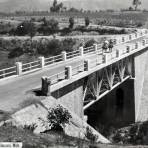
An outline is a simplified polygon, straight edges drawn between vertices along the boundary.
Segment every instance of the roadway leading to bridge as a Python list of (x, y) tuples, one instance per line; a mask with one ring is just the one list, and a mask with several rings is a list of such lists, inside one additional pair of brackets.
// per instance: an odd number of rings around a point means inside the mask
[[(51, 65), (47, 67), (42, 70), (37, 71), (29, 74), (24, 75), (14, 78), (6, 80), (1, 80), (0, 83), (0, 110), (11, 111), (14, 109), (19, 107), (20, 103), (24, 102), (26, 99), (30, 99), (32, 95), (26, 93), (38, 87), (38, 89), (41, 85), (41, 77), (44, 76), (50, 76), (64, 70), (65, 66), (72, 65), (70, 66), (74, 67), (81, 64), (84, 60), (83, 58), (78, 57), (69, 61), (67, 61), (67, 63), (64, 62), (54, 66), (55, 65)], [(85, 55), (85, 59), (95, 59), (97, 58), (97, 55), (93, 54), (90, 55), (86, 56)], [(136, 41), (142, 40), (143, 37), (130, 42), (132, 43)], [(123, 47), (123, 44), (118, 46), (119, 49)], [(125, 43), (128, 44), (130, 43)]]

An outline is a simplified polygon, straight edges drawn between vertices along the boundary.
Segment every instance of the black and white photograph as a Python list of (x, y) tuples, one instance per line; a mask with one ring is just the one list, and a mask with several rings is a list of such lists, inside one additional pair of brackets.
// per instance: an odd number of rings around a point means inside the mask
[(148, 148), (148, 0), (0, 0), (0, 148)]

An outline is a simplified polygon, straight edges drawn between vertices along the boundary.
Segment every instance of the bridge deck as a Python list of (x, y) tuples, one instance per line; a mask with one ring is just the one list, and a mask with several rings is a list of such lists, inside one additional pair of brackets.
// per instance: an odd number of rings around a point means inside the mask
[[(41, 86), (41, 77), (44, 76), (50, 76), (54, 74), (64, 70), (66, 65), (67, 66), (69, 65), (73, 67), (74, 67), (82, 63), (83, 63), (84, 59), (94, 59), (98, 56), (95, 54), (92, 54), (88, 55), (83, 58), (78, 57), (74, 59), (70, 60), (66, 62), (63, 62), (59, 64), (54, 66), (52, 65), (47, 67), (42, 70), (31, 73), (30, 74), (22, 75), (18, 77), (11, 79), (5, 80), (1, 80), (0, 83), (0, 110), (4, 110), (9, 111), (13, 109), (18, 107), (20, 103), (22, 103), (24, 100), (29, 99), (30, 95), (29, 96), (28, 92), (36, 88), (40, 88)], [(118, 47), (115, 47), (119, 49), (126, 45), (134, 43), (137, 41), (140, 41), (144, 38), (142, 37), (121, 45), (118, 45)]]

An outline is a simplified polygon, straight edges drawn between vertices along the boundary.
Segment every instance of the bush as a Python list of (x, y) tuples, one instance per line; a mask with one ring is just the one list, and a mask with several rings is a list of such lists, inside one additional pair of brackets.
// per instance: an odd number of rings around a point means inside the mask
[(71, 17), (69, 19), (69, 28), (72, 29), (73, 29), (74, 25), (74, 19), (75, 18)]
[(17, 26), (15, 33), (17, 35), (21, 36), (28, 35), (32, 38), (36, 33), (36, 28), (33, 22), (31, 21), (25, 21), (21, 23)]
[(48, 111), (47, 119), (49, 124), (50, 125), (52, 130), (61, 131), (63, 131), (63, 127), (64, 128), (66, 124), (69, 124), (69, 119), (72, 118), (72, 117), (68, 110), (63, 107), (60, 105), (58, 105), (58, 106), (54, 108), (50, 108)]
[(24, 54), (24, 53), (22, 49), (23, 48), (18, 47), (14, 48), (8, 55), (8, 59), (9, 58), (12, 59), (10, 58), (15, 58), (20, 56)]
[(61, 44), (61, 51), (64, 51), (69, 52), (73, 50), (73, 46), (76, 44), (76, 40), (75, 40), (71, 38), (66, 38), (68, 39), (63, 39), (65, 40), (61, 41), (62, 46)]
[(37, 126), (36, 123), (34, 123), (30, 125), (24, 125), (23, 129), (28, 130), (32, 132), (36, 129)]
[(94, 45), (94, 43), (95, 43), (97, 42), (93, 39), (92, 39), (88, 41), (87, 41), (84, 46), (84, 48), (90, 47)]
[(88, 27), (90, 23), (90, 21), (88, 17), (86, 17), (85, 20), (85, 26)]
[(98, 138), (98, 136), (94, 134), (93, 134), (92, 130), (88, 127), (86, 129), (85, 137), (92, 142), (96, 142)]
[(44, 18), (43, 20), (43, 24), (41, 26), (38, 30), (39, 33), (43, 33), (44, 35), (48, 35), (56, 33), (58, 30), (59, 32), (59, 25), (58, 21), (57, 21), (54, 19), (52, 19), (48, 21)]

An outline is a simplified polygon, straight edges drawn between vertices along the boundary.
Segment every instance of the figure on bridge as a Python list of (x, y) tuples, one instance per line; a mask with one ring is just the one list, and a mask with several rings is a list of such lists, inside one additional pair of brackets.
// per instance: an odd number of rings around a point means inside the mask
[(108, 40), (105, 40), (102, 46), (103, 52), (107, 52), (109, 45), (109, 44)]
[(112, 51), (114, 44), (113, 40), (111, 39), (110, 39), (108, 47), (109, 48), (109, 52), (113, 52)]

